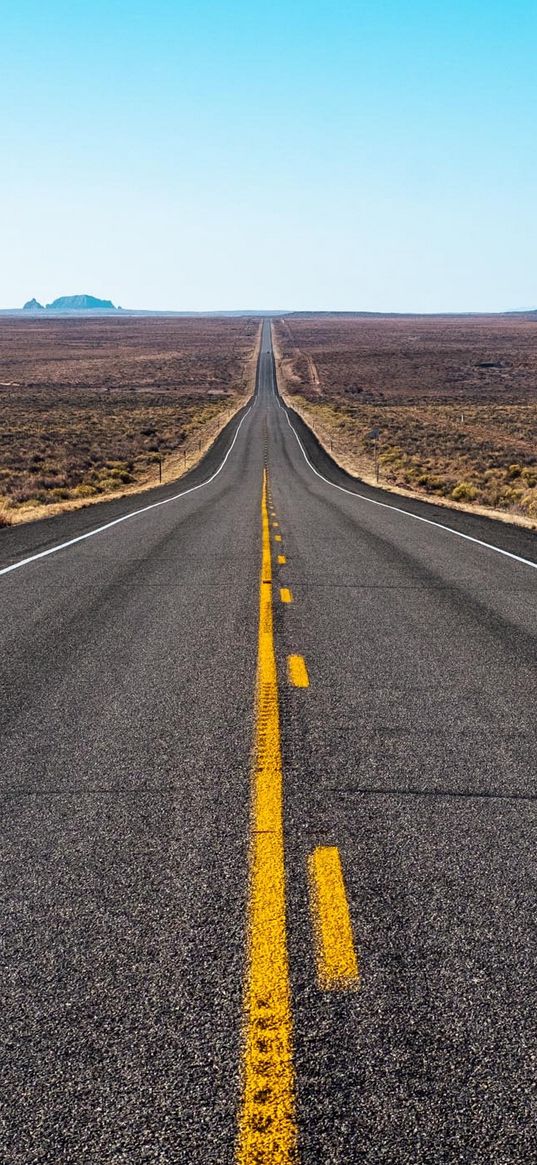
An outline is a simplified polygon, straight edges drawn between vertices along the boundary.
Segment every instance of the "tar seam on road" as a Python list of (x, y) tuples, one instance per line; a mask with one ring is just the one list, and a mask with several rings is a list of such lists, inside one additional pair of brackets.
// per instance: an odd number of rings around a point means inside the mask
[(319, 985), (325, 990), (357, 987), (359, 980), (358, 966), (354, 946), (352, 929), (339, 852), (336, 847), (317, 847), (308, 858), (308, 867), (310, 899)]
[(248, 945), (244, 1007), (243, 1092), (236, 1157), (237, 1165), (289, 1165), (296, 1160), (296, 1140), (291, 1002), (287, 945), (283, 816), (283, 779), (277, 673), (273, 633), (272, 574), (266, 476), (265, 471), (262, 500), (262, 562), (260, 580), (258, 657), (250, 851)]
[(30, 556), (6, 567), (0, 569), (0, 577), (40, 559), (44, 558), (109, 529), (125, 521), (157, 508), (178, 500), (212, 483), (224, 467), (233, 449), (242, 426), (253, 406), (250, 407), (240, 421), (229, 449), (215, 473), (205, 481), (189, 488), (176, 495), (151, 504), (117, 518), (112, 521), (58, 545)]

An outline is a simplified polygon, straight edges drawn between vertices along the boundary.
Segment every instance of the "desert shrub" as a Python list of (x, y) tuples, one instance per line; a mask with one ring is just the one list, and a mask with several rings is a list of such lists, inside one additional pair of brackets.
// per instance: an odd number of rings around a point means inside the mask
[(520, 504), (530, 516), (537, 517), (537, 493), (529, 492), (522, 497)]
[(416, 468), (411, 465), (406, 465), (403, 469), (400, 475), (403, 481), (409, 484), (415, 484), (415, 481), (417, 474)]
[(466, 481), (461, 481), (451, 491), (451, 496), (454, 500), (461, 501), (474, 501), (478, 494), (478, 491), (474, 485)]
[(102, 491), (106, 492), (118, 489), (123, 483), (115, 477), (110, 476), (108, 477), (101, 477), (99, 480), (99, 487), (98, 492)]
[(59, 481), (57, 476), (53, 476), (41, 474), (33, 478), (33, 485), (40, 490), (53, 490), (65, 484), (65, 477), (63, 480)]
[(73, 492), (77, 497), (88, 497), (95, 496), (99, 492), (96, 486), (86, 482), (80, 484), (76, 486)]
[(510, 486), (504, 488), (501, 492), (502, 499), (512, 504), (518, 504), (524, 495), (524, 489), (520, 487), (508, 487)]
[(126, 471), (129, 467), (125, 460), (112, 460), (110, 459), (106, 461), (106, 468), (112, 471)]
[(131, 473), (125, 468), (112, 468), (106, 472), (106, 476), (115, 480), (116, 482), (125, 484), (133, 481), (134, 479)]
[(0, 529), (8, 527), (12, 524), (12, 520), (8, 513), (4, 510), (0, 510)]
[(431, 476), (430, 483), (430, 487), (431, 491), (448, 497), (452, 492), (453, 484), (449, 479), (445, 479), (439, 476)]
[(24, 486), (14, 483), (10, 483), (9, 490), (9, 495), (10, 501), (13, 506), (22, 505), (26, 503), (32, 495), (30, 490), (26, 489)]
[(381, 453), (379, 459), (382, 464), (387, 465), (391, 465), (395, 463), (399, 466), (403, 465), (402, 456), (402, 450), (398, 447), (388, 449)]

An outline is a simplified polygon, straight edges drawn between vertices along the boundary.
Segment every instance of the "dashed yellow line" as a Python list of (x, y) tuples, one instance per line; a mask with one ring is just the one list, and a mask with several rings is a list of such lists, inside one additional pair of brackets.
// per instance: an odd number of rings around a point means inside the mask
[(282, 587), (280, 590), (280, 598), (281, 602), (285, 603), (289, 603), (293, 602), (293, 597), (292, 593), (290, 589), (286, 587)]
[(294, 654), (287, 657), (287, 661), (288, 677), (291, 684), (297, 687), (309, 687), (309, 677), (305, 661), (301, 655)]
[(236, 1154), (237, 1165), (292, 1165), (296, 1160), (296, 1129), (294, 1103), (294, 1075), (292, 1041), (292, 1021), (286, 929), (283, 818), (283, 783), (277, 676), (273, 634), (272, 575), (266, 477), (265, 473), (262, 502), (262, 524), (263, 544), (260, 592), (255, 732), (250, 857), (248, 950), (245, 990), (245, 1022), (243, 1064), (243, 1094)]
[(282, 537), (280, 534), (276, 534), (274, 537), (274, 538), (276, 542), (280, 542), (282, 541)]
[(277, 559), (278, 565), (282, 565), (286, 563), (286, 556), (282, 554), (281, 554), (277, 556)]
[(279, 523), (277, 521), (273, 521), (272, 525), (274, 529), (279, 527)]
[(317, 847), (308, 859), (310, 897), (319, 984), (324, 989), (358, 987), (359, 979), (358, 965), (354, 945), (351, 920), (346, 894), (339, 852), (336, 847)]

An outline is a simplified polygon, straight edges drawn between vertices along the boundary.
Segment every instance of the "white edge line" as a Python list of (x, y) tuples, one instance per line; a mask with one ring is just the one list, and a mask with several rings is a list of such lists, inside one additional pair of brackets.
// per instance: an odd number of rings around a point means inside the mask
[(340, 491), (376, 506), (404, 515), (409, 518), (426, 524), (483, 547), (532, 568), (537, 570), (537, 563), (512, 553), (474, 537), (451, 528), (438, 522), (413, 513), (400, 507), (373, 499), (332, 482), (317, 471), (309, 459), (299, 436), (291, 422), (287, 408), (280, 405), (279, 407), (285, 412), (289, 426), (294, 434), (306, 462), (315, 475), (328, 485)]
[(62, 550), (105, 531), (120, 523), (159, 507), (178, 500), (210, 484), (220, 473), (224, 467), (233, 449), (242, 425), (254, 406), (252, 403), (238, 425), (232, 442), (221, 464), (212, 476), (205, 481), (195, 486), (189, 488), (176, 495), (151, 504), (126, 514), (114, 520), (65, 542), (30, 556), (8, 566), (0, 569), (0, 576), (5, 575), (24, 566)]

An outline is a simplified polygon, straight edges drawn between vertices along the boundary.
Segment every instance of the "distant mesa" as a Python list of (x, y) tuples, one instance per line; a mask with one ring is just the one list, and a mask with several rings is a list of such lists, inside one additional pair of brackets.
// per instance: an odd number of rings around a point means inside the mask
[(56, 299), (51, 303), (47, 304), (46, 308), (34, 298), (28, 301), (24, 305), (23, 310), (30, 311), (39, 311), (43, 310), (63, 312), (74, 311), (78, 312), (90, 310), (109, 311), (115, 311), (117, 310), (111, 300), (106, 300), (85, 294), (69, 296), (63, 296)]
[(108, 310), (117, 310), (111, 300), (100, 299), (90, 295), (82, 294), (81, 295), (63, 296), (56, 299), (51, 303), (46, 305), (47, 310), (62, 311)]

